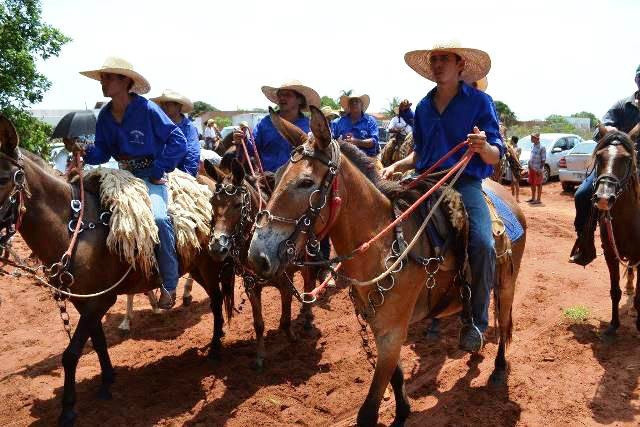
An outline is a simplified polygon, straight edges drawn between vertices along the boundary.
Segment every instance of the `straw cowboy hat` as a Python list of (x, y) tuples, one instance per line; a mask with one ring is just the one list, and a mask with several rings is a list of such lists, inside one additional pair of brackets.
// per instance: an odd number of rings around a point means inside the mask
[(130, 91), (139, 94), (144, 94), (150, 92), (150, 84), (142, 75), (135, 71), (132, 65), (124, 59), (117, 57), (108, 57), (105, 61), (100, 69), (86, 71), (82, 71), (79, 73), (92, 79), (100, 81), (101, 77), (101, 73), (110, 73), (123, 75), (132, 79), (134, 83)]
[(344, 95), (340, 97), (340, 104), (344, 111), (349, 112), (349, 100), (356, 98), (361, 100), (363, 113), (366, 111), (370, 103), (370, 98), (366, 93), (361, 95)]
[(480, 80), (487, 75), (491, 67), (491, 61), (489, 55), (485, 52), (481, 50), (461, 47), (458, 43), (452, 42), (435, 44), (431, 50), (417, 50), (406, 53), (404, 57), (406, 63), (417, 73), (431, 81), (435, 81), (435, 77), (429, 64), (430, 55), (434, 52), (448, 52), (453, 53), (459, 56), (466, 62), (459, 78), (469, 84)]
[(334, 119), (340, 116), (339, 112), (335, 110), (334, 110), (329, 106), (325, 106), (321, 108), (322, 112), (327, 119), (330, 120)]
[(291, 90), (298, 93), (304, 97), (306, 101), (307, 106), (306, 110), (310, 104), (320, 109), (321, 99), (317, 92), (311, 88), (302, 84), (302, 83), (296, 80), (292, 80), (284, 83), (278, 87), (262, 86), (261, 90), (268, 99), (275, 104), (278, 104), (277, 94), (279, 90)]
[(207, 120), (206, 124), (209, 125), (215, 124), (215, 120), (212, 118), (211, 118)]
[(155, 98), (150, 99), (157, 104), (164, 102), (176, 102), (182, 105), (181, 113), (188, 113), (194, 110), (193, 104), (190, 99), (170, 89), (165, 89), (160, 96)]

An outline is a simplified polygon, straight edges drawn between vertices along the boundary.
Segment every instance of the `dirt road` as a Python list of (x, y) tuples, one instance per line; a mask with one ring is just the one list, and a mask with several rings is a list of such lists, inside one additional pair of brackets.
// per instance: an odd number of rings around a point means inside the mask
[[(543, 206), (523, 205), (530, 229), (516, 295), (514, 340), (507, 355), (511, 368), (508, 388), (497, 389), (486, 387), (497, 348), (494, 339), (478, 358), (457, 351), (457, 319), (444, 322), (444, 338), (439, 342), (427, 342), (423, 333), (426, 323), (414, 325), (401, 354), (413, 411), (408, 426), (638, 426), (640, 422), (640, 337), (634, 326), (636, 316), (629, 296), (623, 296), (619, 337), (609, 342), (600, 338), (610, 315), (608, 273), (602, 256), (585, 269), (566, 263), (573, 240), (573, 195), (562, 193), (558, 182), (544, 187)], [(280, 306), (277, 290), (269, 289), (263, 294), (268, 354), (266, 370), (257, 373), (251, 366), (255, 350), (250, 306), (238, 286), (236, 300), (239, 312), (226, 330), (222, 360), (212, 364), (205, 359), (206, 347), (210, 339), (212, 319), (203, 290), (195, 289), (193, 306), (154, 316), (143, 296), (137, 296), (131, 336), (122, 337), (117, 328), (124, 311), (125, 299), (121, 297), (104, 320), (112, 360), (118, 376), (112, 401), (97, 401), (94, 397), (100, 383), (98, 358), (88, 345), (78, 367), (78, 426), (178, 427), (239, 426), (353, 426), (354, 415), (366, 395), (372, 372), (361, 347), (357, 325), (346, 290), (335, 291), (315, 307), (315, 329), (304, 335), (300, 320), (296, 325), (300, 339), (292, 344), (277, 329)], [(46, 290), (30, 285), (29, 280), (0, 277), (0, 426), (52, 427), (59, 413), (63, 379), (60, 358), (67, 342), (55, 304)], [(383, 403), (380, 422), (387, 426), (393, 418), (393, 397)], [(73, 323), (78, 315), (72, 310)]]

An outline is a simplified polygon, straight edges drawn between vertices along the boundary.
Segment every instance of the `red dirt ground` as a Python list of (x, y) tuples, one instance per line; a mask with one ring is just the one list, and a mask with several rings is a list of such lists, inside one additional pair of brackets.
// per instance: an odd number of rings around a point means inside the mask
[[(423, 336), (426, 322), (414, 325), (401, 355), (413, 410), (408, 426), (638, 426), (640, 422), (640, 337), (634, 326), (636, 315), (626, 294), (621, 305), (622, 326), (617, 339), (606, 341), (600, 336), (610, 317), (608, 273), (602, 256), (585, 269), (566, 263), (573, 239), (573, 195), (561, 192), (558, 182), (544, 187), (544, 204), (536, 207), (522, 203), (530, 229), (516, 295), (514, 341), (507, 354), (511, 367), (508, 388), (497, 389), (486, 387), (497, 348), (493, 339), (481, 356), (471, 357), (457, 350), (457, 319), (446, 320), (442, 342), (427, 342)], [(333, 292), (315, 307), (316, 329), (303, 335), (300, 321), (295, 322), (300, 340), (292, 345), (277, 329), (280, 305), (276, 289), (266, 289), (264, 296), (268, 359), (266, 369), (259, 374), (251, 366), (255, 350), (250, 306), (238, 286), (236, 301), (240, 311), (226, 331), (222, 360), (212, 364), (204, 358), (211, 335), (212, 318), (203, 290), (194, 287), (195, 304), (188, 308), (180, 307), (162, 315), (152, 315), (144, 296), (137, 296), (131, 336), (121, 337), (117, 328), (126, 306), (123, 296), (107, 315), (104, 323), (112, 359), (118, 375), (111, 402), (94, 400), (100, 382), (97, 356), (88, 345), (78, 367), (78, 426), (178, 427), (233, 426), (351, 426), (373, 375), (361, 346), (352, 307), (345, 289)], [(54, 301), (44, 289), (32, 286), (27, 279), (0, 276), (0, 426), (53, 426), (59, 413), (63, 379), (59, 360), (67, 342)], [(587, 321), (571, 321), (562, 310), (579, 304), (589, 309)], [(387, 426), (394, 416), (393, 396), (382, 406), (380, 423)], [(78, 315), (71, 309), (74, 323)]]

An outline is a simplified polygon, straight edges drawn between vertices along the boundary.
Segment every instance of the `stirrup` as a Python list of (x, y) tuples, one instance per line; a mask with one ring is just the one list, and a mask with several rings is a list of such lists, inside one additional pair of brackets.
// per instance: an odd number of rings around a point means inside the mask
[[(459, 348), (464, 351), (472, 353), (479, 352), (484, 346), (484, 337), (482, 333), (475, 324), (473, 321), (469, 323), (464, 323), (460, 329), (459, 334)], [(465, 348), (461, 344), (462, 337), (467, 335), (471, 336), (474, 341), (478, 343), (475, 347)]]

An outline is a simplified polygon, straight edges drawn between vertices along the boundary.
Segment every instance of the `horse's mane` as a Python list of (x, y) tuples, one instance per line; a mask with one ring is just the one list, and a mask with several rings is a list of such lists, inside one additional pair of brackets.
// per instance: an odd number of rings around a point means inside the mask
[(396, 181), (385, 180), (381, 177), (376, 169), (374, 161), (361, 150), (353, 144), (345, 142), (340, 142), (339, 144), (342, 154), (354, 164), (359, 171), (363, 173), (376, 188), (384, 195), (389, 198), (395, 198), (404, 191), (401, 185)]
[(47, 173), (59, 178), (63, 175), (59, 171), (54, 168), (46, 161), (42, 158), (36, 154), (24, 148), (20, 148), (21, 154), (41, 167)]

